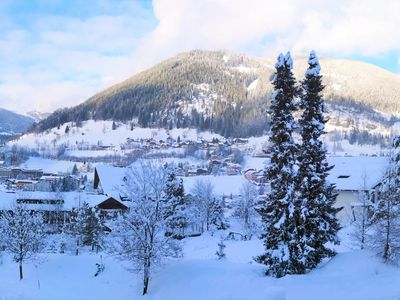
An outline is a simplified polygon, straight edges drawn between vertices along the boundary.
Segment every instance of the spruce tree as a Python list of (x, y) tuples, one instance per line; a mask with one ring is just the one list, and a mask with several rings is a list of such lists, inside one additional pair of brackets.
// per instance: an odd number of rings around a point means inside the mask
[(393, 139), (393, 148), (388, 168), (384, 177), (378, 189), (378, 195), (372, 219), (374, 226), (374, 233), (372, 236), (373, 244), (376, 249), (378, 254), (383, 258), (385, 262), (394, 262), (398, 263), (400, 255), (400, 136)]
[(224, 214), (225, 202), (223, 197), (219, 198), (219, 199), (214, 197), (212, 201), (210, 203), (210, 211), (209, 222), (211, 226), (212, 224), (212, 229), (223, 230), (228, 229), (229, 225), (225, 218)]
[(74, 164), (72, 171), (72, 173), (70, 174), (74, 175), (78, 175), (79, 173), (79, 172), (78, 168), (76, 164)]
[(88, 207), (84, 210), (85, 216), (84, 237), (83, 244), (91, 247), (92, 251), (96, 251), (100, 250), (101, 246), (102, 232), (103, 226), (99, 211), (94, 208)]
[(165, 216), (167, 228), (167, 235), (171, 235), (175, 238), (183, 238), (185, 229), (188, 223), (187, 206), (187, 199), (185, 195), (183, 183), (182, 179), (177, 179), (175, 174), (172, 170), (168, 175), (165, 191)]
[(320, 66), (316, 55), (313, 50), (310, 54), (308, 62), (309, 66), (305, 74), (305, 79), (301, 82), (302, 90), (301, 101), (300, 106), (303, 111), (299, 123), (302, 142), (299, 148), (298, 162), (299, 161), (297, 197), (299, 206), (299, 215), (300, 219), (298, 223), (297, 232), (299, 235), (298, 240), (301, 241), (302, 253), (305, 270), (309, 270), (315, 268), (324, 258), (333, 256), (335, 252), (325, 246), (327, 242), (338, 243), (337, 234), (340, 227), (335, 215), (340, 209), (333, 207), (336, 198), (336, 194), (334, 190), (334, 185), (328, 183), (327, 178), (329, 171), (334, 167), (328, 165), (326, 158), (326, 151), (320, 138), (325, 133), (324, 130), (326, 120), (324, 116), (324, 101), (321, 95), (323, 89), (322, 78), (320, 74)]
[(271, 161), (266, 170), (266, 176), (268, 187), (265, 197), (258, 210), (262, 218), (263, 226), (261, 237), (264, 241), (265, 253), (256, 260), (268, 266), (266, 274), (281, 277), (287, 274), (302, 273), (303, 269), (300, 263), (299, 254), (301, 250), (296, 239), (295, 192), (295, 184), (296, 146), (292, 136), (294, 130), (296, 126), (293, 115), (296, 109), (295, 98), (298, 94), (298, 89), (295, 84), (295, 80), (292, 71), (292, 61), (289, 52), (286, 56), (280, 55), (275, 66), (276, 70), (273, 82), (274, 90), (270, 106), (270, 133), (268, 151), (271, 156)]

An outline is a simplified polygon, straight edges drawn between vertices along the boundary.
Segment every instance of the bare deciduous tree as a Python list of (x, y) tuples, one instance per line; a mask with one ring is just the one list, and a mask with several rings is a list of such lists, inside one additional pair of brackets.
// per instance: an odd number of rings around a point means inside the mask
[(44, 244), (44, 236), (45, 238), (43, 218), (40, 213), (28, 211), (26, 205), (18, 204), (9, 211), (4, 213), (0, 220), (1, 237), (2, 235), (7, 251), (13, 254), (13, 260), (19, 264), (19, 276), (22, 281), (23, 278), (23, 262), (32, 257), (41, 250)]
[(136, 270), (143, 273), (143, 295), (147, 293), (152, 270), (156, 266), (163, 260), (168, 257), (176, 257), (180, 255), (180, 244), (172, 238), (166, 235), (165, 204), (165, 193), (166, 173), (164, 169), (157, 164), (152, 162), (142, 163), (137, 167), (130, 169), (126, 175), (126, 193), (131, 201), (130, 207), (128, 212), (120, 217), (114, 224), (113, 231), (114, 241), (112, 247), (117, 255), (132, 262)]

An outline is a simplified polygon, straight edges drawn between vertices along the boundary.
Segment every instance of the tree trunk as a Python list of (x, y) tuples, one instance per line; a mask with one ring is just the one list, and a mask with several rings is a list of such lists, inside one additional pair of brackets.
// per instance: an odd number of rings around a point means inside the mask
[(363, 250), (364, 249), (365, 239), (366, 223), (365, 225), (366, 221), (366, 214), (365, 210), (366, 210), (365, 206), (365, 202), (363, 203), (362, 220), (362, 230), (361, 235), (362, 233), (361, 240), (361, 250)]
[(22, 262), (20, 262), (19, 266), (19, 270), (20, 280), (24, 279), (23, 278), (23, 271)]
[[(386, 233), (384, 249), (383, 257), (386, 263), (389, 260), (390, 256), (390, 236), (391, 216), (390, 211), (391, 213), (391, 207), (389, 202), (388, 201), (387, 208), (387, 216)], [(389, 200), (390, 202), (390, 199)]]
[(145, 259), (144, 265), (144, 269), (143, 286), (143, 295), (147, 294), (149, 281), (149, 275), (150, 269), (149, 271), (150, 265), (150, 261), (147, 259)]
[(143, 295), (147, 294), (148, 288), (149, 279), (145, 274), (144, 278), (143, 293)]

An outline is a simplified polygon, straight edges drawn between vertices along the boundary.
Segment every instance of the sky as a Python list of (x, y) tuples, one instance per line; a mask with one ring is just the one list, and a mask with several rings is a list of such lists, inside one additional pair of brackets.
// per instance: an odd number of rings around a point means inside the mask
[(374, 64), (400, 75), (400, 0), (394, 0), (223, 0), (0, 0), (0, 107), (23, 113), (30, 111), (51, 112), (58, 108), (72, 106), (82, 102), (94, 94), (136, 73), (180, 52), (196, 49), (214, 50), (225, 49), (240, 52), (259, 57), (276, 56), (281, 52), (290, 51), (294, 54), (306, 55), (313, 49), (318, 55), (338, 58), (355, 59)]

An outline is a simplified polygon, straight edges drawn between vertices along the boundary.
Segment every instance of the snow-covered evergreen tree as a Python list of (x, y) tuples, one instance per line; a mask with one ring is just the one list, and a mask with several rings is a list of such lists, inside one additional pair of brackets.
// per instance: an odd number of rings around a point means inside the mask
[(271, 156), (271, 161), (266, 171), (268, 187), (265, 197), (258, 210), (262, 218), (263, 227), (261, 237), (264, 241), (265, 253), (258, 257), (257, 261), (268, 266), (266, 273), (277, 277), (281, 277), (287, 274), (302, 273), (303, 269), (300, 260), (301, 249), (297, 237), (297, 224), (295, 196), (295, 182), (296, 174), (295, 170), (297, 149), (292, 135), (296, 126), (293, 113), (296, 109), (295, 100), (298, 94), (298, 89), (295, 84), (295, 80), (292, 71), (292, 60), (289, 52), (284, 57), (281, 53), (275, 66), (276, 70), (273, 82), (274, 90), (270, 106), (270, 119), (271, 125), (268, 151)]
[(79, 249), (83, 246), (91, 246), (92, 250), (99, 250), (101, 243), (101, 239), (103, 226), (101, 218), (97, 210), (89, 206), (88, 202), (84, 202), (79, 208), (74, 211), (71, 217), (69, 227), (69, 233), (75, 238), (76, 242), (76, 255), (80, 254), (79, 253)]
[(167, 179), (165, 191), (165, 215), (167, 230), (167, 234), (172, 236), (175, 238), (183, 238), (185, 234), (185, 229), (188, 224), (188, 204), (184, 189), (183, 183), (182, 179), (178, 179), (173, 171), (170, 171)]
[(398, 261), (400, 254), (400, 136), (393, 139), (393, 148), (392, 153), (387, 171), (378, 191), (378, 196), (376, 201), (374, 214), (372, 220), (374, 224), (374, 228), (373, 243), (379, 255), (381, 255), (386, 262), (393, 261)]
[(143, 294), (147, 294), (151, 274), (153, 269), (165, 258), (179, 256), (181, 250), (179, 242), (166, 234), (167, 226), (165, 216), (167, 209), (165, 199), (166, 174), (165, 170), (156, 163), (148, 162), (129, 170), (126, 176), (126, 188), (125, 192), (131, 201), (129, 211), (121, 216), (112, 228), (112, 233), (114, 242), (112, 247), (116, 254), (131, 261), (137, 271), (141, 271), (143, 275)]
[(13, 260), (19, 264), (19, 276), (22, 281), (23, 278), (23, 262), (32, 257), (36, 254), (41, 251), (44, 245), (45, 239), (44, 222), (41, 214), (39, 213), (30, 212), (25, 205), (18, 204), (10, 211), (4, 212), (0, 218), (0, 234), (6, 246), (6, 250), (13, 254)]
[[(66, 232), (72, 236), (75, 240), (75, 254), (79, 256), (79, 251), (80, 249), (83, 245), (83, 239), (85, 223), (85, 215), (84, 210), (80, 207), (78, 208), (73, 210), (70, 216), (69, 223), (67, 227), (66, 228)], [(85, 203), (83, 203), (84, 207)]]
[(217, 229), (218, 230), (228, 229), (229, 225), (225, 217), (224, 212), (225, 205), (225, 201), (223, 197), (214, 197), (210, 203), (210, 214), (209, 218), (210, 228), (213, 230)]
[(76, 164), (74, 164), (71, 174), (74, 175), (78, 175), (79, 173), (79, 172), (78, 168)]
[(83, 230), (83, 244), (91, 247), (92, 251), (98, 251), (101, 247), (102, 234), (103, 226), (101, 217), (98, 210), (94, 208), (87, 206), (84, 210), (84, 215), (85, 217)]
[(298, 180), (298, 187), (296, 205), (299, 205), (299, 215), (300, 219), (297, 226), (298, 239), (301, 243), (302, 251), (302, 262), (304, 265), (304, 271), (315, 268), (323, 259), (335, 255), (333, 251), (325, 245), (328, 242), (338, 243), (337, 233), (340, 227), (335, 214), (341, 209), (334, 208), (334, 204), (336, 197), (334, 190), (334, 186), (327, 181), (327, 176), (332, 167), (328, 165), (326, 158), (326, 151), (321, 140), (321, 136), (325, 133), (324, 129), (326, 121), (324, 114), (324, 101), (321, 95), (323, 89), (322, 78), (320, 74), (320, 67), (316, 53), (312, 51), (309, 57), (308, 64), (309, 66), (305, 74), (305, 78), (302, 82), (301, 107), (303, 111), (299, 121), (301, 138), (302, 138), (298, 153), (299, 169), (297, 174)]

